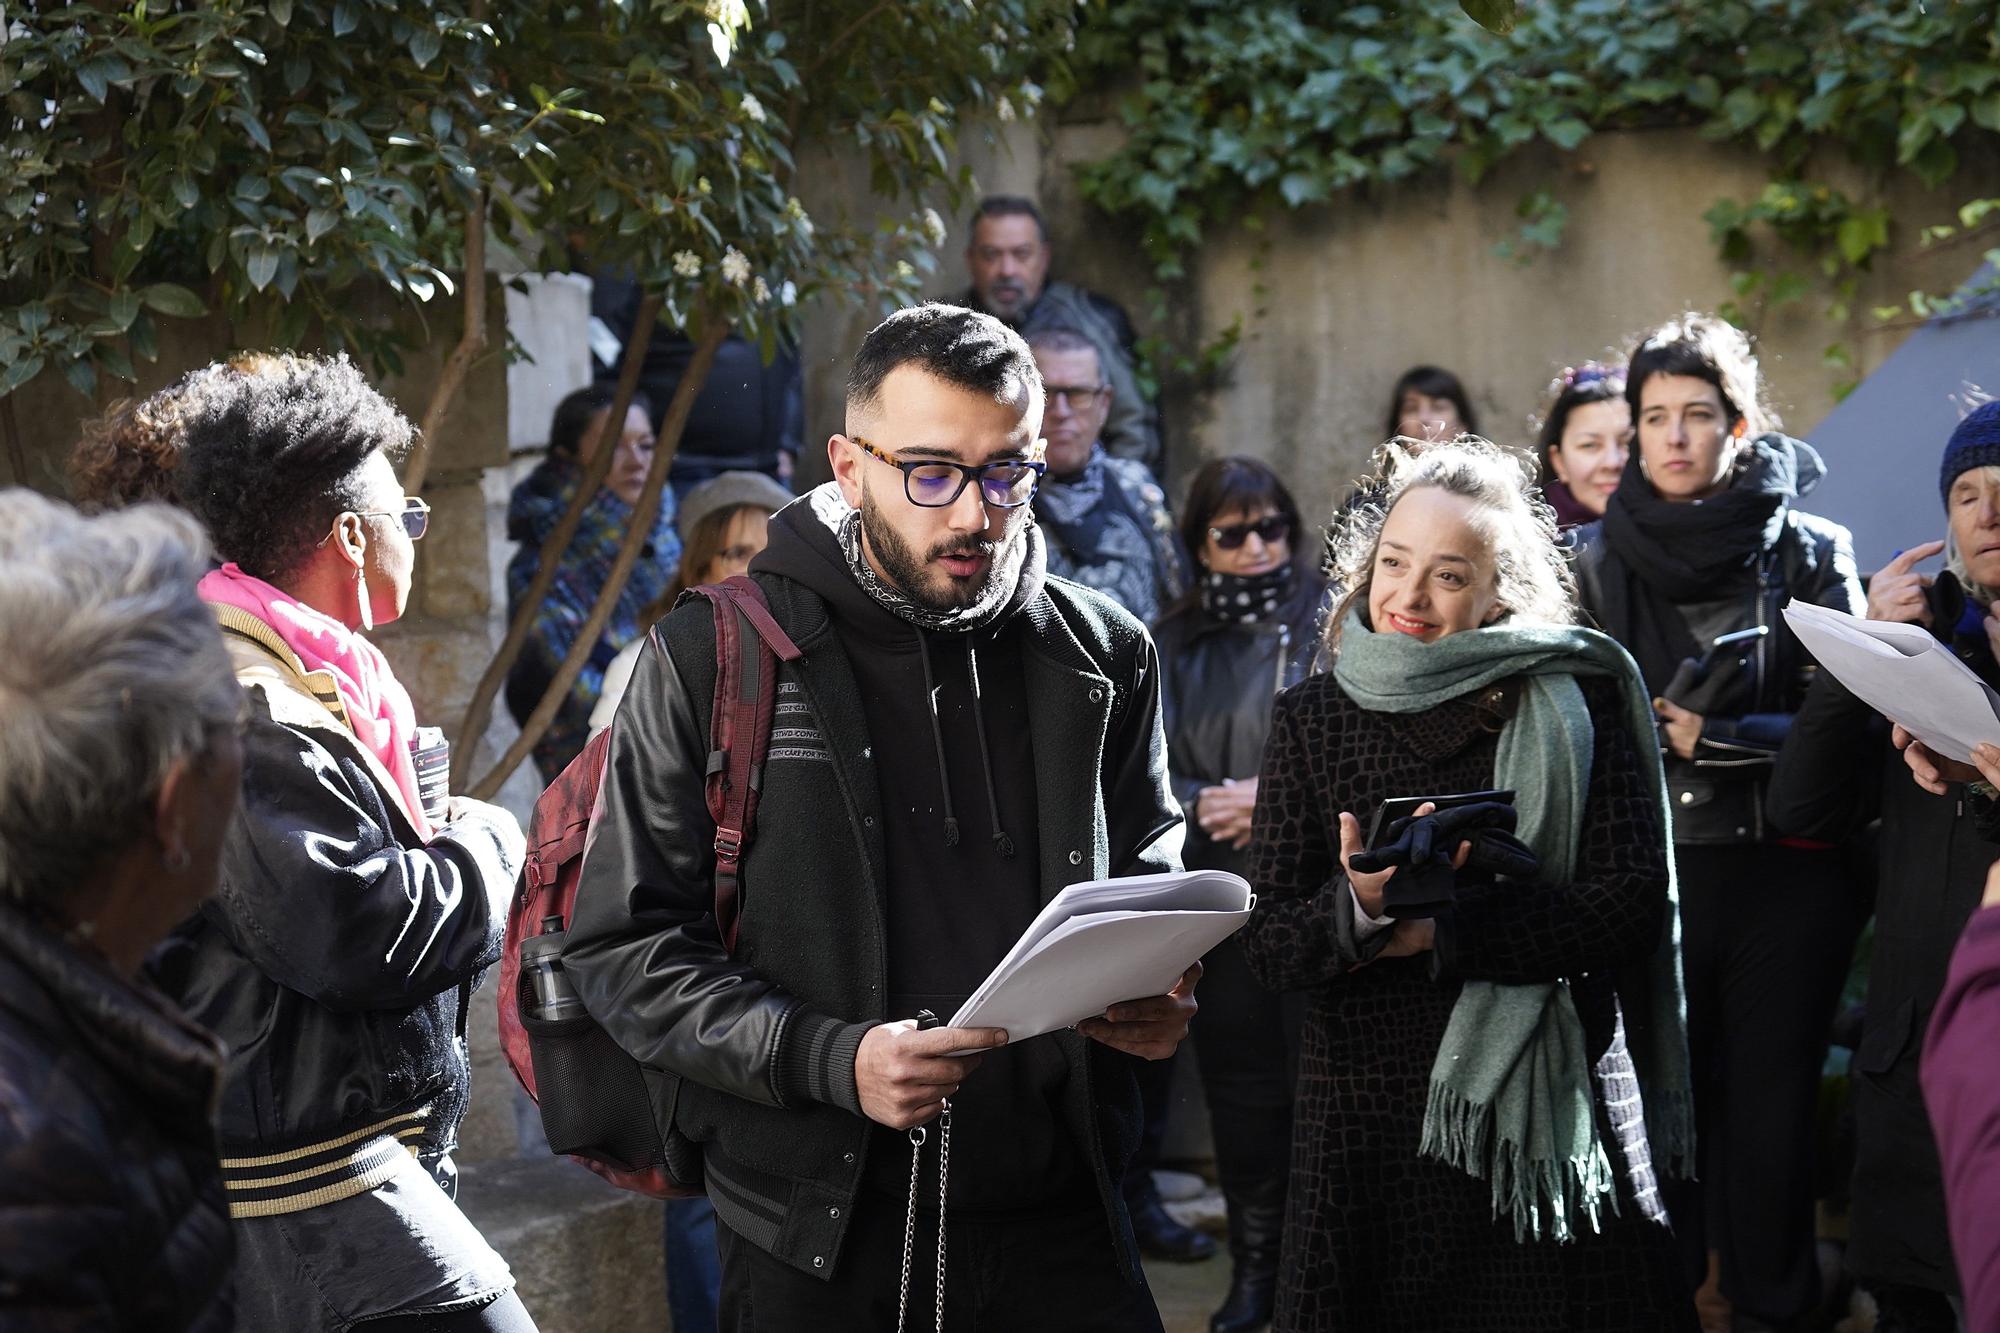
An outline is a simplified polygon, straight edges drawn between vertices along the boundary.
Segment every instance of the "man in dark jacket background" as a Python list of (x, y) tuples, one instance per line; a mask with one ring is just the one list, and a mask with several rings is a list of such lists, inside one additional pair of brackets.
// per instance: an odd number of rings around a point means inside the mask
[(1077, 1028), (1004, 1047), (994, 1030), (919, 1030), (915, 1013), (953, 1013), (1060, 887), (1088, 878), (1178, 869), (1181, 817), (1167, 785), (1154, 649), (1142, 626), (1103, 597), (1044, 575), (1044, 555), (1027, 507), (1039, 476), (1042, 387), (1025, 344), (993, 318), (935, 304), (897, 313), (868, 336), (849, 375), (846, 430), (828, 442), (835, 480), (778, 514), (753, 572), (803, 657), (782, 667), (755, 838), (743, 862), (738, 941), (726, 950), (712, 920), (713, 833), (702, 795), (715, 664), (708, 604), (681, 607), (642, 657), (619, 714), (564, 962), (586, 1004), (625, 1049), (661, 1076), (662, 1130), (692, 1141), (719, 1220), (725, 1328), (756, 1328), (877, 1329), (896, 1323), (901, 1272), (918, 1313), (933, 1308), (932, 1262), (911, 1263), (905, 1226), (914, 1211), (925, 1258), (937, 1252), (939, 1153), (904, 1134), (952, 1104), (945, 1318), (995, 1328), (1159, 1330), (1117, 1187), (1137, 1133), (1136, 1058), (1167, 1057), (1187, 1032), (1195, 970), (1170, 995), (1122, 1004)]
[[(1770, 821), (1781, 833), (1828, 840), (1849, 836), (1879, 816), (1875, 931), (1863, 1028), (1852, 1083), (1857, 1137), (1847, 1264), (1854, 1277), (1875, 1296), (1884, 1333), (1949, 1333), (1960, 1324), (1950, 1302), (1961, 1290), (1947, 1227), (1944, 1181), (1919, 1082), (1920, 1049), (1960, 934), (1980, 901), (2000, 824), (1990, 787), (1960, 764), (1918, 786), (1890, 741), (1890, 726), (1824, 671), (1810, 689), (1776, 765), (1769, 796)], [(1940, 479), (1950, 540), (1914, 544), (1870, 579), (1867, 618), (1924, 625), (1986, 683), (2000, 689), (2000, 625), (1991, 602), (2000, 582), (2000, 405), (1988, 405), (1964, 420), (1946, 448)], [(1914, 567), (1948, 549), (1949, 569), (1932, 580)]]

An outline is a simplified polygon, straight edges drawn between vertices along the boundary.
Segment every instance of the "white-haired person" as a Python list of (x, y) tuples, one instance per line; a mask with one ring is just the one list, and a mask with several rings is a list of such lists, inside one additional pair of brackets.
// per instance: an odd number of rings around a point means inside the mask
[(0, 778), (0, 1327), (170, 1333), (221, 1333), (233, 1327), (233, 1245), (216, 1147), (214, 1109), (224, 1056), (218, 1041), (186, 1019), (140, 972), (148, 951), (211, 892), (244, 761), (238, 734), (243, 705), (214, 620), (194, 590), (206, 566), (206, 545), (196, 523), (158, 504), (92, 519), (25, 490), (0, 491)]
[[(1248, 870), (1259, 904), (1239, 940), (1253, 972), (1270, 988), (1307, 991), (1276, 1327), (1291, 1332), (1397, 1328), (1512, 1333), (1690, 1330), (1695, 1322), (1656, 1188), (1656, 1174), (1687, 1169), (1693, 1118), (1675, 946), (1675, 906), (1664, 791), (1647, 694), (1628, 655), (1607, 637), (1579, 626), (1550, 511), (1536, 499), (1532, 462), (1465, 438), (1388, 448), (1385, 491), (1342, 516), (1335, 577), (1346, 593), (1326, 631), (1332, 668), (1280, 693), (1259, 782)], [(1436, 810), (1426, 801), (1371, 840), (1363, 833), (1384, 801), (1496, 790), (1514, 797)]]

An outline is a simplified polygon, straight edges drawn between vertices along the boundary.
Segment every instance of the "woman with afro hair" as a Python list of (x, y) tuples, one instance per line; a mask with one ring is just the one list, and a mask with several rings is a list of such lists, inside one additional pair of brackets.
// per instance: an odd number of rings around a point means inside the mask
[(221, 565), (201, 579), (248, 700), (242, 807), (225, 843), (216, 893), (156, 958), (157, 976), (191, 1016), (221, 1036), (231, 1051), (220, 1107), (221, 1162), (240, 1254), (239, 1318), (246, 1329), (533, 1330), (506, 1265), (455, 1206), (451, 1150), (469, 1096), (464, 1009), (475, 979), (497, 956), (511, 884), (524, 856), (520, 828), (502, 809), (444, 793), (418, 775), (442, 758), (422, 745), (410, 698), (366, 633), (403, 613), (429, 508), (403, 492), (391, 462), (413, 438), (413, 426), (345, 360), (282, 355), (257, 359), (253, 373), (198, 372), (177, 387), (178, 499), (208, 526)]

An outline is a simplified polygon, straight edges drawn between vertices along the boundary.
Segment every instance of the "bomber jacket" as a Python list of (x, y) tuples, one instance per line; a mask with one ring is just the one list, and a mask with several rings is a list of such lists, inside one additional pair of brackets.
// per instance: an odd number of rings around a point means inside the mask
[(214, 1141), (213, 1108), (223, 1057), (213, 1037), (195, 1028), (148, 985), (133, 984), (9, 904), (0, 903), (0, 1329), (71, 1329), (79, 1333), (226, 1333), (233, 1325), (233, 1246)]
[[(763, 774), (756, 832), (742, 865), (737, 950), (724, 949), (712, 915), (715, 826), (702, 800), (715, 670), (712, 610), (700, 599), (678, 607), (648, 640), (615, 723), (601, 792), (563, 963), (591, 1014), (655, 1077), (659, 1119), (700, 1146), (704, 1184), (721, 1220), (738, 1234), (812, 1277), (831, 1278), (867, 1171), (872, 1124), (861, 1115), (853, 1064), (865, 1030), (888, 1017), (886, 814), (853, 666), (825, 599), (801, 581), (754, 567), (775, 618), (804, 654), (778, 671), (782, 728)], [(1137, 621), (1098, 594), (1053, 577), (1019, 609), (1033, 759), (1041, 902), (1081, 879), (1178, 869), (1181, 816), (1168, 788), (1153, 644)], [(1117, 1187), (1136, 1143), (1139, 1113), (1134, 1059), (1071, 1032), (1048, 1034), (1069, 1067), (1065, 1119), (1085, 1154), (1128, 1279), (1136, 1279), (1139, 1260)]]
[[(1858, 575), (1846, 528), (1791, 508), (1775, 542), (1763, 551), (1739, 591), (1719, 590), (1718, 599), (1687, 618), (1703, 640), (1758, 625), (1770, 632), (1746, 654), (1749, 675), (1734, 697), (1741, 702), (1727, 714), (1706, 715), (1694, 759), (1684, 760), (1667, 750), (1663, 755), (1673, 818), (1673, 840), (1685, 844), (1736, 844), (1761, 841), (1770, 836), (1763, 805), (1772, 765), (1817, 668), (1783, 619), (1781, 610), (1793, 597), (1843, 611), (1856, 611), (1861, 603)], [(1581, 603), (1607, 634), (1630, 646), (1627, 627), (1601, 623), (1602, 584), (1619, 558), (1604, 540), (1601, 520), (1573, 531), (1574, 568)], [(1638, 664), (1649, 689), (1659, 695), (1680, 663), (1647, 661), (1639, 654)]]
[(292, 1212), (360, 1194), (382, 1182), (406, 1147), (442, 1173), (467, 1102), (466, 1000), (482, 970), (497, 959), (508, 897), (524, 856), (524, 840), (512, 817), (494, 807), (465, 802), (426, 844), (388, 774), (346, 726), (330, 683), (310, 673), (260, 620), (232, 608), (217, 608), (225, 639), (250, 702), (242, 801), (225, 843), (217, 892), (156, 954), (151, 965), (160, 984), (230, 1048), (219, 1124), (233, 1216)]

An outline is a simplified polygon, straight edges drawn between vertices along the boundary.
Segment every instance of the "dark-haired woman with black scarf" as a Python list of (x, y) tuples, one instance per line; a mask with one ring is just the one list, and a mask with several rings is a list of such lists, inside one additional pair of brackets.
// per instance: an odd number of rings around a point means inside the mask
[[(1186, 866), (1248, 873), (1250, 826), (1276, 693), (1306, 676), (1315, 653), (1325, 581), (1301, 555), (1302, 520), (1293, 496), (1270, 467), (1250, 457), (1212, 459), (1194, 475), (1183, 511), (1180, 534), (1198, 569), (1195, 586), (1164, 614), (1156, 629), (1162, 676), (1162, 707), (1173, 789), (1187, 816)], [(1211, 1333), (1248, 1333), (1270, 1322), (1278, 1284), (1297, 1053), (1306, 997), (1269, 991), (1251, 975), (1239, 944), (1232, 938), (1205, 957), (1201, 1010), (1193, 1025), (1227, 1215), (1232, 1281), (1224, 1303), (1210, 1319)]]
[(1697, 1286), (1710, 1270), (1736, 1312), (1785, 1328), (1819, 1304), (1820, 1282), (1813, 1232), (1813, 1122), (1827, 1031), (1859, 922), (1841, 852), (1777, 837), (1764, 824), (1764, 795), (1771, 769), (1815, 668), (1779, 613), (1793, 597), (1849, 612), (1862, 598), (1848, 532), (1795, 507), (1824, 474), (1819, 455), (1804, 442), (1762, 428), (1756, 362), (1742, 334), (1718, 319), (1691, 313), (1652, 332), (1631, 359), (1626, 388), (1638, 442), (1602, 520), (1579, 530), (1576, 569), (1584, 609), (1634, 656), (1655, 699), (1674, 819), (1702, 1183), (1667, 1199)]

